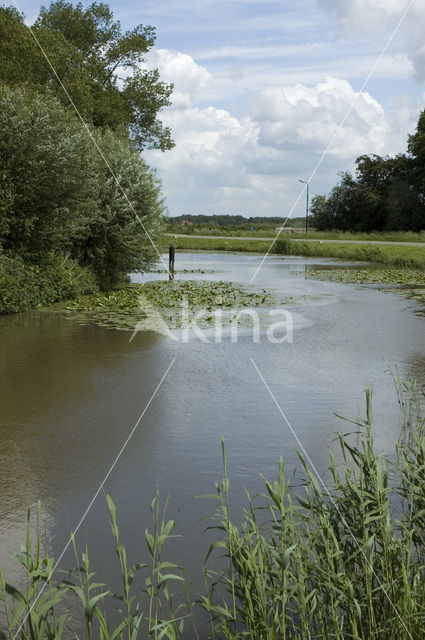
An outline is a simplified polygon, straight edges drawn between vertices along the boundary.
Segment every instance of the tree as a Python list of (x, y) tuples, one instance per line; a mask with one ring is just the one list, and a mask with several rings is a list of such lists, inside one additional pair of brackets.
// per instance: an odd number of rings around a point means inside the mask
[(96, 127), (108, 127), (118, 131), (124, 128), (128, 131), (139, 149), (154, 148), (165, 150), (173, 147), (170, 130), (162, 125), (158, 117), (159, 112), (170, 103), (172, 86), (160, 81), (158, 70), (148, 71), (143, 65), (147, 53), (155, 43), (155, 31), (153, 27), (140, 25), (123, 33), (119, 21), (114, 21), (112, 10), (104, 3), (93, 3), (85, 9), (81, 3), (75, 6), (62, 0), (51, 3), (48, 8), (42, 7), (38, 18), (32, 27), (33, 32), (57, 73), (57, 78), (24, 21), (23, 15), (11, 8), (0, 8), (0, 82), (11, 86), (26, 85), (54, 93), (65, 106), (69, 108), (69, 101), (60, 84), (62, 82), (82, 116)]
[(93, 207), (96, 199), (91, 182), (91, 167), (93, 160), (93, 146), (81, 125), (70, 111), (64, 110), (58, 99), (48, 95), (40, 95), (20, 89), (1, 87), (0, 92), (0, 160), (1, 190), (9, 195), (1, 213), (2, 245), (5, 251), (18, 254), (28, 259), (47, 251), (66, 252), (69, 248), (70, 239), (77, 231), (79, 224)]
[(334, 221), (332, 218), (331, 210), (328, 204), (327, 196), (321, 195), (315, 195), (312, 200), (310, 209), (310, 213), (312, 217), (312, 226), (319, 231), (328, 230), (334, 228)]
[(145, 268), (155, 258), (152, 246), (137, 216), (141, 219), (146, 229), (155, 239), (160, 228), (163, 207), (159, 182), (143, 161), (135, 146), (128, 142), (128, 138), (110, 130), (92, 130), (120, 184), (113, 177), (81, 124), (70, 111), (64, 109), (57, 98), (49, 94), (28, 94), (27, 90), (2, 87), (0, 91), (0, 195), (4, 194), (0, 211), (0, 246), (11, 255), (18, 255), (31, 262), (39, 262), (47, 252), (77, 259), (81, 265), (91, 267), (95, 272), (101, 285), (108, 286), (121, 274)]
[(356, 176), (354, 177), (347, 173), (342, 174), (340, 183), (335, 186), (327, 198), (323, 196), (317, 197), (314, 202), (314, 223), (317, 228), (365, 232), (392, 230), (420, 230), (425, 227), (424, 212), (419, 191), (411, 181), (413, 164), (412, 159), (402, 153), (393, 158), (374, 155), (363, 155), (356, 159)]
[(156, 241), (162, 229), (162, 215), (164, 211), (164, 204), (161, 194), (160, 182), (144, 162), (136, 149), (128, 145), (127, 141), (109, 130), (95, 132), (99, 146), (104, 149), (107, 160), (115, 176), (119, 176), (119, 185), (99, 155), (95, 156), (94, 170), (97, 180), (97, 206), (88, 219), (82, 235), (74, 243), (72, 254), (83, 265), (92, 266), (102, 286), (110, 287), (120, 275), (147, 269), (158, 256), (150, 240)]

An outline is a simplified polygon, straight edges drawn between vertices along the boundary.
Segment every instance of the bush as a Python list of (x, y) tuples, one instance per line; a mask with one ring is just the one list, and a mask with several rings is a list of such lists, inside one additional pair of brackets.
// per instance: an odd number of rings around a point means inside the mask
[(95, 276), (91, 270), (81, 266), (73, 260), (48, 254), (40, 264), (27, 264), (21, 259), (16, 257), (12, 258), (4, 255), (0, 256), (0, 314), (16, 313), (94, 292), (98, 290)]
[(275, 247), (276, 245), (275, 251), (277, 254), (288, 255), (293, 255), (296, 250), (294, 247), (294, 242), (289, 239), (285, 238), (277, 241)]
[(135, 147), (125, 135), (106, 130), (91, 129), (91, 133), (102, 152), (101, 156), (86, 131), (73, 113), (64, 109), (58, 100), (49, 94), (38, 94), (34, 91), (0, 86), (0, 242), (3, 253), (20, 256), (27, 263), (43, 263), (46, 253), (66, 255), (94, 271), (100, 286), (109, 288), (121, 274), (147, 269), (158, 257), (152, 245), (160, 238), (164, 208), (159, 180), (146, 164)]

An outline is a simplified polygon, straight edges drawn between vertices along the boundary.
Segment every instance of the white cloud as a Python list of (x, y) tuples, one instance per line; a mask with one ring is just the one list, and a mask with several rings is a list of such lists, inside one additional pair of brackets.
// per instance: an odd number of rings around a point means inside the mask
[(193, 100), (211, 80), (211, 75), (206, 68), (196, 63), (191, 56), (180, 52), (176, 52), (163, 49), (153, 49), (149, 55), (148, 64), (149, 68), (159, 68), (161, 80), (174, 84), (174, 90), (172, 99), (174, 108), (189, 108)]
[(171, 214), (205, 212), (241, 213), (245, 215), (285, 215), (291, 208), (298, 194), (297, 177), (310, 175), (351, 105), (355, 104), (314, 180), (312, 192), (325, 192), (336, 182), (338, 170), (353, 168), (354, 158), (364, 153), (393, 154), (406, 150), (406, 134), (414, 129), (419, 109), (406, 98), (400, 98), (388, 113), (367, 91), (358, 95), (348, 81), (332, 77), (311, 86), (299, 83), (270, 87), (253, 95), (244, 116), (236, 117), (228, 110), (209, 106), (201, 108), (196, 101), (196, 96), (203, 97), (214, 88), (215, 78), (189, 56), (162, 50), (156, 62), (164, 79), (171, 79), (173, 73), (177, 91), (186, 97), (163, 113), (163, 120), (172, 130), (176, 146), (171, 152), (150, 151), (147, 155), (148, 162), (157, 168), (162, 179)]
[[(346, 32), (355, 31), (386, 32), (389, 38), (410, 4), (405, 0), (317, 0), (318, 6), (328, 12), (336, 13), (342, 26)], [(407, 53), (413, 64), (416, 77), (420, 81), (425, 80), (425, 46), (423, 36), (423, 32), (425, 20), (425, 3), (417, 0), (410, 8), (400, 27), (400, 31)]]
[(357, 96), (351, 85), (346, 81), (330, 77), (324, 82), (311, 87), (299, 84), (292, 86), (270, 88), (262, 93), (253, 110), (253, 114), (260, 127), (259, 143), (263, 145), (273, 146), (284, 151), (312, 149), (315, 154), (325, 149), (353, 104), (353, 108), (329, 153), (346, 160), (363, 152), (367, 149), (373, 150), (377, 153), (384, 152), (387, 133), (387, 124), (382, 106), (365, 91)]
[(406, 8), (406, 4), (405, 0), (318, 0), (318, 5), (327, 11), (331, 11), (337, 14), (343, 25), (350, 28), (373, 29), (380, 25), (382, 26), (388, 22), (397, 14), (401, 14), (402, 10)]

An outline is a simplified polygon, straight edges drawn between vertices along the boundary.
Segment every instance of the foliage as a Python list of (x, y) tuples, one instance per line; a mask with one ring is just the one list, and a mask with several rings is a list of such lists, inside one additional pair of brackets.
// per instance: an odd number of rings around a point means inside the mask
[[(145, 532), (146, 549), (139, 562), (130, 566), (118, 526), (115, 504), (108, 495), (107, 500), (116, 556), (122, 580), (119, 594), (96, 580), (87, 548), (80, 554), (73, 539), (77, 568), (70, 570), (64, 580), (53, 574), (54, 560), (41, 544), (39, 510), (33, 537), (29, 515), (26, 541), (17, 557), (27, 576), (24, 590), (9, 583), (0, 571), (0, 600), (3, 618), (3, 640), (18, 636), (23, 640), (62, 639), (72, 629), (75, 638), (110, 640), (148, 638), (179, 640), (185, 637), (199, 637), (195, 623), (201, 607), (211, 617), (208, 637), (220, 640), (266, 639), (321, 640), (354, 638), (358, 640), (418, 640), (422, 638), (425, 609), (425, 554), (423, 533), (425, 505), (425, 424), (413, 381), (396, 384), (401, 411), (400, 438), (393, 455), (386, 459), (373, 445), (372, 392), (366, 391), (366, 419), (352, 422), (353, 434), (337, 435), (342, 464), (338, 465), (330, 452), (330, 477), (325, 485), (316, 477), (304, 456), (299, 454), (304, 482), (290, 485), (281, 459), (276, 480), (264, 480), (264, 494), (248, 499), (241, 521), (236, 522), (231, 515), (230, 487), (225, 449), (223, 445), (224, 476), (211, 498), (217, 503), (212, 528), (218, 532), (204, 563), (205, 593), (193, 596), (181, 568), (163, 557), (164, 547), (173, 534), (175, 522), (166, 518), (166, 506), (161, 508), (158, 493), (151, 504), (153, 527)], [(210, 560), (211, 553), (224, 555), (225, 569), (220, 571)], [(71, 626), (71, 602), (74, 620), (78, 615), (79, 627)]]
[[(16, 311), (71, 297), (95, 289), (92, 273), (101, 287), (110, 287), (126, 273), (146, 269), (156, 257), (153, 245), (159, 236), (164, 208), (159, 182), (139, 155), (140, 150), (148, 147), (166, 150), (173, 146), (169, 131), (158, 119), (158, 112), (169, 103), (172, 87), (160, 81), (157, 70), (147, 70), (144, 57), (154, 44), (155, 32), (152, 27), (140, 25), (124, 33), (106, 3), (93, 3), (88, 7), (59, 0), (42, 9), (30, 30), (26, 25), (22, 14), (12, 7), (0, 7), (0, 227), (0, 251), (27, 273), (22, 300), (12, 299), (16, 290), (7, 270), (3, 269), (3, 311)], [(74, 288), (60, 273), (57, 288), (50, 292), (50, 260), (54, 253), (58, 262), (68, 258), (74, 272), (76, 260), (87, 283), (87, 288)], [(70, 104), (70, 97), (87, 125), (83, 126)], [(59, 293), (63, 283), (62, 298)]]
[(424, 160), (419, 151), (414, 155), (420, 145), (419, 140), (420, 136), (418, 124), (418, 134), (410, 138), (409, 149), (413, 155), (400, 154), (394, 158), (375, 155), (358, 157), (356, 161), (356, 177), (346, 172), (341, 174), (340, 181), (332, 190), (328, 197), (322, 195), (313, 197), (311, 209), (313, 226), (319, 230), (337, 229), (343, 231), (377, 232), (388, 231), (413, 231), (418, 232), (425, 229), (425, 203), (423, 187), (425, 187)]
[[(165, 150), (173, 147), (169, 131), (157, 118), (159, 111), (169, 104), (172, 87), (160, 81), (157, 70), (147, 70), (143, 63), (147, 52), (152, 48), (155, 40), (155, 30), (150, 26), (139, 25), (130, 31), (123, 32), (119, 21), (114, 20), (113, 14), (108, 5), (94, 2), (86, 8), (80, 3), (75, 6), (63, 0), (59, 0), (42, 9), (32, 28), (40, 47), (26, 25), (23, 16), (16, 9), (9, 7), (0, 7), (0, 83), (15, 86), (25, 85), (38, 90), (47, 90), (58, 98), (67, 110), (70, 106), (68, 98), (58, 80), (62, 83), (82, 117), (96, 127), (107, 127), (115, 130), (126, 129), (130, 132), (139, 149), (150, 147)], [(43, 49), (57, 73), (56, 77), (39, 47)]]
[[(110, 286), (121, 273), (143, 269), (152, 262), (155, 253), (145, 232), (146, 228), (155, 239), (160, 231), (160, 219), (163, 209), (159, 183), (137, 152), (126, 139), (109, 130), (93, 130), (93, 135), (113, 171), (114, 177), (77, 119), (62, 107), (58, 100), (51, 95), (29, 94), (23, 90), (3, 87), (0, 91), (0, 125), (2, 132), (0, 143), (0, 163), (1, 189), (7, 196), (0, 211), (0, 245), (6, 253), (20, 256), (29, 262), (39, 262), (47, 251), (76, 259), (81, 265), (93, 269), (101, 286)], [(119, 176), (119, 183), (114, 176)]]
[[(168, 224), (182, 226), (183, 221), (191, 222), (194, 226), (220, 228), (220, 227), (237, 228), (244, 228), (248, 231), (252, 225), (258, 225), (266, 227), (275, 226), (282, 224), (282, 217), (276, 217), (255, 216), (247, 218), (241, 215), (219, 214), (206, 215), (204, 214), (189, 214), (187, 215), (182, 215), (169, 217), (165, 220)], [(299, 220), (298, 218), (294, 218), (290, 223)]]
[(0, 314), (7, 314), (20, 312), (43, 305), (48, 305), (60, 300), (69, 299), (96, 291), (98, 287), (93, 272), (81, 266), (73, 260), (47, 254), (39, 264), (28, 265), (18, 258), (9, 258), (0, 254)]
[(9, 196), (2, 211), (1, 236), (0, 241), (4, 250), (26, 258), (56, 249), (59, 253), (69, 251), (72, 246), (73, 238), (81, 234), (85, 218), (96, 205), (96, 194), (95, 177), (92, 166), (94, 157), (90, 140), (72, 114), (64, 110), (58, 100), (52, 97), (26, 93), (23, 89), (13, 90), (3, 86), (0, 90), (0, 125), (2, 133), (0, 141), (0, 170), (2, 188)]

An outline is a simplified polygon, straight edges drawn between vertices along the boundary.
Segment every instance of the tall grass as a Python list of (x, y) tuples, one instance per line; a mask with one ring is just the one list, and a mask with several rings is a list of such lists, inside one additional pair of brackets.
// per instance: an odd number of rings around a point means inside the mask
[(405, 268), (425, 269), (425, 247), (402, 246), (398, 245), (390, 244), (383, 246), (343, 244), (333, 244), (324, 242), (309, 242), (295, 241), (288, 239), (277, 240), (273, 253), (288, 255), (299, 255), (315, 257), (331, 257), (344, 260), (373, 262), (373, 263), (397, 267)]
[[(408, 242), (425, 243), (425, 232), (399, 231), (401, 232), (368, 232), (317, 231), (311, 230), (306, 235), (304, 226), (293, 228), (287, 223), (280, 234), (280, 237), (288, 237), (328, 240), (332, 239), (344, 241), (358, 240), (369, 241), (394, 242)], [(230, 237), (234, 236), (250, 238), (261, 237), (274, 238), (280, 228), (279, 224), (266, 225), (265, 223), (260, 225), (256, 225), (253, 231), (250, 230), (250, 225), (238, 226), (227, 225), (223, 226), (197, 226), (167, 225), (166, 229), (166, 233), (171, 234), (175, 234)]]
[[(402, 268), (411, 268), (425, 270), (425, 246), (402, 246), (390, 242), (386, 245), (335, 244), (320, 240), (316, 242), (304, 242), (299, 239), (284, 238), (280, 237), (271, 248), (271, 254), (317, 257), (328, 257), (352, 261), (363, 261)], [(191, 250), (224, 251), (259, 253), (264, 254), (270, 250), (272, 240), (256, 240), (252, 238), (241, 238), (233, 240), (228, 238), (214, 238), (206, 237), (202, 238), (190, 237), (163, 237), (162, 247), (163, 251), (172, 242), (178, 250)]]
[[(351, 429), (359, 435), (338, 435), (342, 463), (337, 465), (331, 452), (329, 465), (330, 479), (326, 492), (300, 454), (304, 483), (296, 489), (289, 484), (281, 459), (275, 481), (264, 479), (264, 493), (253, 498), (248, 495), (242, 519), (232, 519), (226, 454), (223, 443), (224, 476), (212, 497), (216, 503), (212, 525), (218, 532), (204, 563), (205, 593), (192, 595), (179, 567), (164, 558), (164, 548), (176, 524), (166, 518), (157, 494), (152, 503), (153, 529), (145, 533), (146, 549), (141, 562), (130, 567), (118, 528), (115, 504), (107, 497), (115, 551), (122, 578), (121, 592), (114, 595), (106, 585), (96, 583), (87, 550), (79, 555), (75, 547), (77, 565), (63, 580), (50, 576), (54, 560), (41, 551), (39, 514), (31, 543), (30, 528), (18, 560), (27, 571), (26, 589), (17, 590), (0, 573), (0, 600), (2, 604), (2, 640), (17, 637), (24, 640), (62, 639), (77, 615), (85, 624), (85, 633), (77, 631), (73, 637), (108, 640), (145, 638), (168, 639), (199, 638), (194, 621), (202, 609), (210, 617), (208, 637), (218, 640), (336, 639), (399, 640), (424, 638), (425, 599), (425, 425), (413, 383), (396, 385), (401, 409), (400, 437), (393, 455), (386, 459), (374, 446), (371, 390), (366, 393), (366, 419), (356, 421)], [(225, 568), (212, 570), (211, 556), (224, 556)], [(118, 602), (120, 611), (112, 626), (111, 611)], [(178, 598), (172, 593), (180, 585)]]
[(194, 250), (250, 252), (265, 253), (269, 248), (271, 240), (260, 241), (247, 238), (230, 239), (225, 237), (221, 238), (207, 237), (200, 238), (192, 237), (183, 237), (163, 236), (161, 249), (165, 251), (169, 244), (173, 243), (177, 250)]

